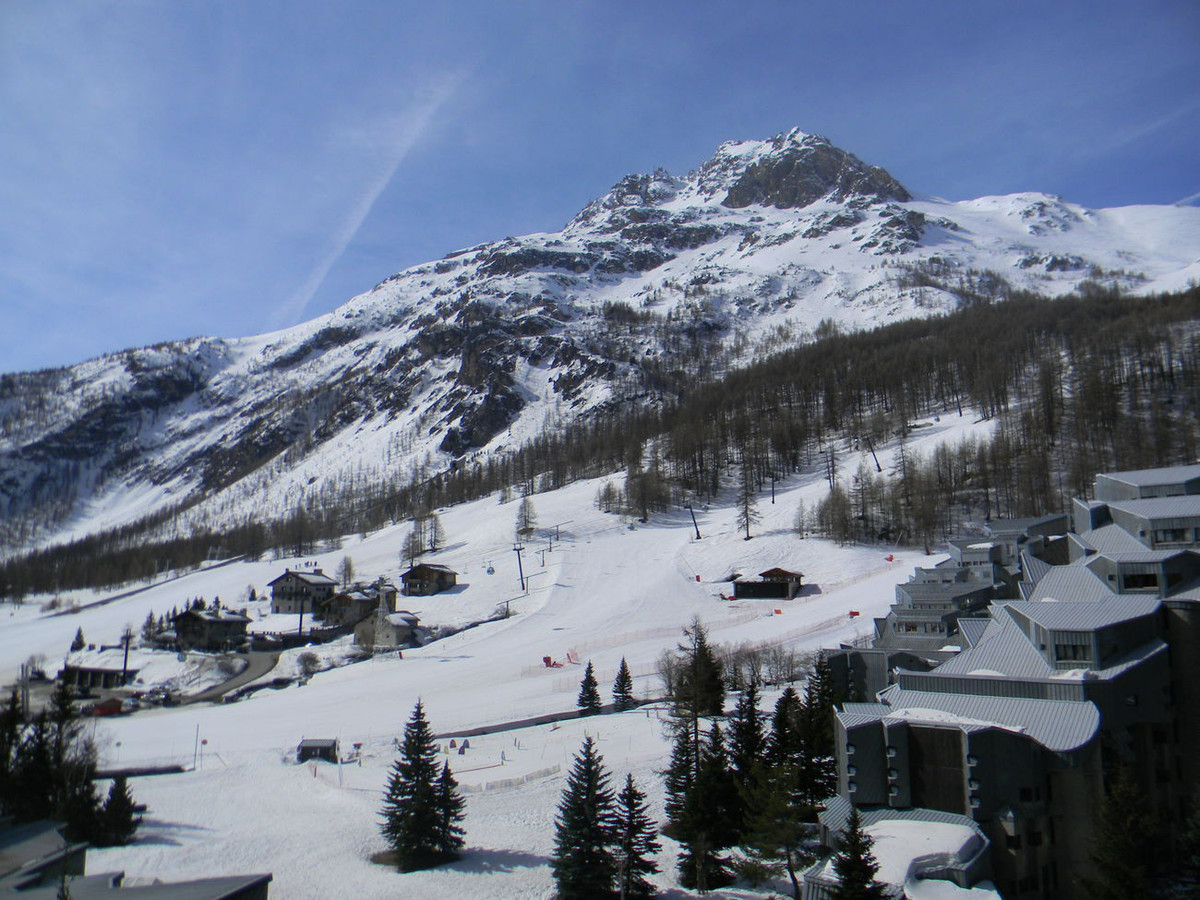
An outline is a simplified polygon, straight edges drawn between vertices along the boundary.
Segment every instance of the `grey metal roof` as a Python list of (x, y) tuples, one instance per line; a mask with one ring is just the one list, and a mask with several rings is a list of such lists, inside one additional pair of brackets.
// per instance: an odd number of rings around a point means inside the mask
[(1090, 631), (1154, 614), (1162, 603), (1156, 596), (1136, 595), (1117, 595), (1108, 599), (1097, 601), (1073, 602), (1028, 602), (1013, 604), (1008, 607), (1046, 628), (1056, 630)]
[[(1120, 551), (1102, 552), (1099, 557), (1110, 559), (1115, 562), (1124, 563), (1157, 564), (1179, 556), (1189, 554), (1190, 550), (1182, 549), (1147, 550), (1144, 546), (1139, 550), (1126, 552)], [(1089, 560), (1087, 564), (1091, 565), (1093, 561)]]
[(1127, 471), (1100, 473), (1108, 479), (1139, 487), (1168, 485), (1194, 479), (1200, 478), (1200, 464)]
[(1100, 725), (1099, 709), (1091, 701), (1040, 700), (940, 693), (905, 690), (894, 684), (880, 695), (891, 705), (891, 711), (883, 720), (890, 720), (944, 724), (974, 728), (991, 726), (1026, 734), (1053, 752), (1067, 752), (1087, 744), (1095, 735)]
[(1090, 548), (1103, 553), (1130, 552), (1144, 551), (1147, 545), (1116, 524), (1107, 524), (1098, 528), (1084, 531), (1075, 536), (1078, 541)]
[(984, 529), (996, 536), (1014, 534), (1023, 534), (1031, 528), (1057, 520), (1065, 518), (1065, 514), (1059, 513), (1039, 517), (1027, 518), (998, 519), (986, 524)]
[(968, 646), (974, 646), (982, 636), (990, 621), (988, 618), (980, 618), (960, 617), (957, 622), (958, 628), (964, 640)]
[[(993, 617), (972, 646), (941, 665), (930, 674), (939, 676), (948, 675), (992, 674), (1016, 678), (1041, 678), (1049, 676), (1054, 671), (1021, 631), (1009, 615), (1003, 612), (1009, 604), (1005, 604)], [(1017, 602), (1023, 607), (1025, 602)]]
[(1052, 566), (1028, 593), (1028, 600), (1037, 601), (1053, 600), (1061, 602), (1096, 601), (1107, 599), (1113, 596), (1114, 592), (1106, 582), (1085, 566), (1081, 565)]
[(1132, 515), (1148, 519), (1183, 518), (1200, 516), (1200, 495), (1184, 495), (1180, 496), (1114, 501), (1108, 501), (1108, 506), (1112, 509), (1117, 509)]

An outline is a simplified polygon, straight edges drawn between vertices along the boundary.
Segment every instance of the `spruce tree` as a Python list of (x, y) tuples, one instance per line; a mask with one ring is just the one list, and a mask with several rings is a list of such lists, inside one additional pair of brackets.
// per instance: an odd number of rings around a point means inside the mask
[(589, 716), (601, 713), (602, 706), (592, 662), (588, 661), (584, 675), (581, 681), (577, 704), (581, 716)]
[(677, 728), (673, 740), (671, 757), (667, 768), (663, 773), (665, 792), (664, 810), (667, 817), (667, 823), (662, 833), (681, 841), (685, 826), (688, 796), (697, 776), (698, 760), (697, 747), (688, 728)]
[(70, 646), (70, 652), (76, 652), (82, 650), (87, 645), (81, 627), (78, 627), (76, 634)]
[(799, 768), (797, 789), (803, 802), (815, 811), (820, 802), (837, 793), (837, 770), (834, 744), (833, 721), (834, 711), (827, 663), (818, 663), (817, 672), (807, 685), (805, 700), (799, 716)]
[(658, 871), (658, 866), (651, 857), (662, 848), (656, 837), (657, 830), (649, 817), (644, 795), (637, 787), (631, 775), (627, 775), (625, 784), (618, 796), (614, 820), (614, 848), (617, 871), (617, 895), (623, 900), (654, 897), (656, 891), (645, 877)]
[(736, 523), (738, 528), (745, 531), (745, 540), (751, 540), (751, 527), (761, 521), (761, 516), (758, 510), (754, 482), (751, 468), (745, 461), (741, 468), (741, 475), (736, 503), (737, 511)]
[(769, 765), (774, 766), (797, 763), (802, 753), (801, 722), (803, 708), (799, 697), (794, 689), (790, 686), (785, 689), (776, 702), (772, 716), (771, 731), (766, 741), (765, 758)]
[(736, 788), (728, 767), (728, 758), (720, 728), (714, 725), (701, 752), (695, 780), (688, 790), (679, 828), (675, 836), (684, 846), (679, 862), (680, 883), (703, 893), (730, 883), (732, 879), (727, 859), (718, 852), (732, 845), (736, 839), (735, 824), (738, 814), (738, 802)]
[(723, 675), (723, 665), (708, 643), (707, 634), (699, 618), (694, 618), (690, 627), (683, 630), (687, 642), (677, 647), (681, 658), (672, 696), (676, 715), (688, 719), (722, 715), (724, 710), (725, 690)]
[(744, 783), (748, 781), (753, 767), (761, 761), (766, 748), (766, 737), (762, 713), (758, 708), (759, 694), (757, 680), (752, 678), (747, 688), (742, 693), (729, 723), (729, 751), (731, 767), (736, 777)]
[(100, 846), (126, 845), (131, 842), (142, 820), (135, 812), (135, 806), (126, 776), (119, 775), (114, 778), (100, 816), (100, 826), (101, 832), (97, 837), (96, 843)]
[(141, 630), (141, 640), (144, 645), (153, 642), (159, 630), (159, 625), (152, 611), (148, 611), (146, 618), (143, 623)]
[(793, 896), (799, 900), (801, 888), (799, 872), (814, 859), (805, 849), (814, 827), (802, 821), (802, 812), (795, 803), (794, 767), (787, 765), (769, 769), (760, 759), (752, 770), (751, 776), (741, 785), (744, 821), (741, 843), (747, 858), (739, 868), (741, 874), (754, 884), (785, 871), (792, 882)]
[(459, 858), (464, 842), (465, 831), (460, 824), (465, 817), (466, 803), (458, 788), (458, 784), (447, 763), (444, 763), (437, 782), (437, 805), (439, 817), (439, 826), (436, 838), (437, 851), (444, 861), (449, 861)]
[(614, 798), (602, 760), (589, 735), (576, 756), (558, 807), (554, 850), (551, 864), (559, 900), (588, 900), (611, 897), (617, 878), (617, 863), (611, 848), (614, 834)]
[(1091, 873), (1079, 875), (1078, 880), (1088, 897), (1094, 900), (1116, 900), (1120, 898), (1149, 896), (1156, 835), (1154, 819), (1146, 810), (1145, 800), (1133, 782), (1127, 769), (1121, 767), (1112, 774), (1109, 790), (1096, 812), (1090, 858), (1093, 868)]
[(614, 708), (618, 712), (632, 709), (638, 704), (633, 694), (633, 686), (632, 677), (626, 659), (622, 657), (620, 665), (612, 686), (612, 696)]
[(863, 829), (859, 813), (856, 807), (852, 812), (845, 832), (838, 842), (838, 848), (833, 860), (833, 868), (839, 879), (838, 883), (829, 893), (830, 900), (887, 900), (886, 886), (874, 879), (879, 867), (871, 850), (873, 841)]
[(438, 844), (443, 822), (438, 801), (436, 746), (419, 700), (405, 729), (400, 756), (393, 764), (385, 793), (382, 830), (395, 854), (398, 870), (404, 872), (432, 867), (448, 860)]

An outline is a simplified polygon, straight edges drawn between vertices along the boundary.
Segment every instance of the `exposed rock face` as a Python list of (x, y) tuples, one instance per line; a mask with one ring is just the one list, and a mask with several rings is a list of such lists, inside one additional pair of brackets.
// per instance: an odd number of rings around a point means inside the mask
[(852, 154), (838, 148), (819, 136), (806, 135), (800, 140), (779, 141), (782, 146), (750, 165), (732, 185), (722, 202), (727, 207), (738, 209), (754, 204), (782, 209), (803, 208), (825, 197), (841, 203), (858, 196), (873, 201), (908, 201), (912, 197), (904, 187), (882, 168), (867, 166)]
[[(1200, 257), (1200, 209), (1174, 207), (1112, 215), (1035, 193), (955, 203), (915, 199), (895, 178), (819, 137), (795, 131), (764, 141), (730, 141), (685, 177), (658, 171), (626, 176), (556, 233), (511, 238), (471, 247), (396, 274), (331, 314), (273, 335), (235, 340), (196, 339), (118, 353), (63, 370), (0, 376), (0, 552), (46, 540), (69, 521), (76, 534), (175, 506), (205, 525), (230, 517), (272, 518), (352, 482), (409, 478), (510, 447), (576, 418), (625, 404), (650, 402), (753, 357), (760, 337), (775, 348), (810, 335), (830, 316), (847, 329), (949, 309), (969, 290), (972, 299), (1017, 286), (1053, 295), (1101, 278), (1132, 292)], [(1147, 243), (1146, 233), (1197, 235), (1168, 251)]]

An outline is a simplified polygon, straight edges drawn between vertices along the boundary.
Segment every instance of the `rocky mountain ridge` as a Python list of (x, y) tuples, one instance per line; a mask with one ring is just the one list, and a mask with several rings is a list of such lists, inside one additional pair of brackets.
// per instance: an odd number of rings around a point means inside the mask
[(561, 231), (492, 241), (398, 273), (330, 314), (273, 334), (234, 340), (199, 338), (113, 354), (66, 369), (0, 376), (0, 536), (6, 552), (187, 507), (176, 528), (274, 516), (371, 479), (410, 479), (517, 445), (554, 425), (612, 403), (644, 402), (688, 390), (711, 374), (808, 336), (825, 320), (850, 329), (953, 309), (958, 303), (1019, 289), (1057, 296), (1093, 282), (1137, 293), (1178, 288), (1200, 275), (1200, 210), (1166, 206), (1091, 211), (1052, 196), (1030, 193), (955, 203), (914, 195), (891, 176), (815, 135), (793, 131), (766, 141), (729, 142), (686, 177), (664, 172), (628, 176), (574, 217)]

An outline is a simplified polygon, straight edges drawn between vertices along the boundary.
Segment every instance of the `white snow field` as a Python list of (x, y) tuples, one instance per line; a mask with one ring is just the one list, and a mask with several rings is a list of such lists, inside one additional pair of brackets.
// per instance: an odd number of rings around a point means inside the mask
[[(762, 519), (746, 542), (728, 505), (696, 510), (703, 538), (697, 542), (687, 510), (671, 511), (641, 525), (596, 510), (593, 500), (603, 478), (533, 497), (540, 537), (528, 543), (522, 558), (529, 590), (522, 592), (511, 538), (517, 503), (500, 504), (495, 496), (439, 512), (449, 543), (431, 559), (459, 572), (458, 590), (426, 598), (400, 598), (426, 625), (477, 622), (507, 602), (512, 617), (473, 627), (427, 646), (318, 673), (307, 685), (260, 691), (237, 703), (144, 710), (128, 717), (98, 720), (92, 729), (105, 764), (184, 764), (185, 774), (133, 778), (132, 791), (150, 808), (132, 846), (89, 852), (89, 872), (125, 870), (128, 883), (271, 871), (273, 898), (551, 898), (553, 821), (567, 770), (585, 735), (594, 736), (615, 784), (632, 772), (661, 820), (662, 770), (669, 749), (659, 707), (471, 737), (469, 750), (447, 756), (468, 799), (465, 854), (460, 862), (422, 873), (400, 874), (369, 859), (386, 846), (378, 830), (381, 795), (398, 738), (418, 698), (438, 734), (574, 709), (583, 666), (592, 660), (605, 702), (621, 657), (627, 658), (640, 696), (658, 693), (654, 661), (681, 639), (681, 628), (699, 615), (715, 644), (782, 644), (804, 652), (866, 635), (912, 569), (944, 558), (882, 546), (840, 548), (826, 540), (799, 537), (791, 527), (800, 502), (811, 508), (829, 489), (820, 475), (794, 475), (758, 498)], [(43, 654), (53, 674), (78, 627), (92, 643), (117, 643), (123, 628), (200, 596), (240, 608), (250, 585), (263, 596), (268, 580), (307, 561), (283, 559), (215, 566), (105, 604), (88, 606), (100, 597), (79, 594), (61, 599), (81, 605), (77, 614), (50, 616), (33, 603), (0, 607), (0, 678), (8, 682), (29, 655)], [(366, 536), (347, 537), (342, 548), (311, 559), (331, 574), (346, 555), (363, 581), (382, 575), (397, 580), (407, 523)], [(791, 601), (724, 601), (730, 573), (755, 574), (775, 565), (802, 572), (811, 592)], [(988, 430), (991, 424), (949, 414), (913, 431), (907, 447), (916, 452)], [(294, 763), (295, 745), (304, 738), (339, 738), (344, 755), (361, 745), (361, 761), (354, 764)], [(666, 897), (692, 896), (674, 885), (676, 845), (664, 838), (657, 881)], [(846, 480), (870, 455), (846, 451), (840, 458)], [(770, 893), (769, 886), (722, 890), (718, 896), (751, 897)], [(333, 657), (349, 649), (344, 645), (320, 650)], [(251, 612), (260, 619), (269, 607), (262, 600)], [(564, 665), (544, 667), (545, 655)], [(890, 454), (879, 453), (886, 474)]]

